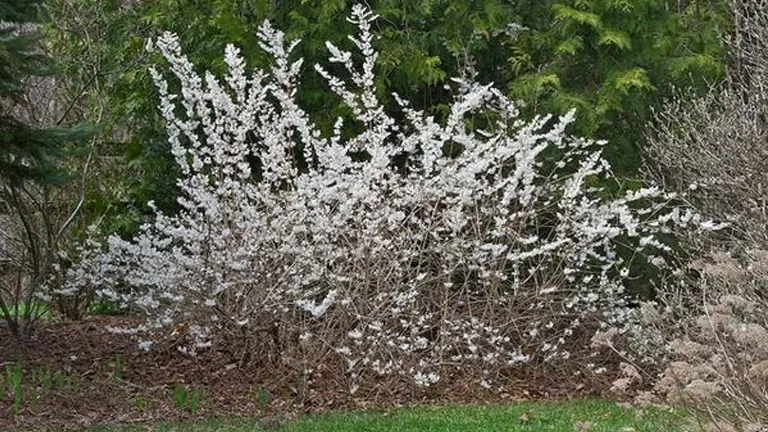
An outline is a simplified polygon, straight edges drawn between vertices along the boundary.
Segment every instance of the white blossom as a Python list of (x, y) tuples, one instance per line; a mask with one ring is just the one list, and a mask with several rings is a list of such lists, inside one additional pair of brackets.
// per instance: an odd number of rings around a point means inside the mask
[[(440, 381), (439, 369), (447, 360), (502, 366), (521, 365), (538, 357), (554, 361), (571, 355), (564, 347), (582, 322), (627, 320), (622, 276), (629, 275), (616, 250), (616, 238), (636, 243), (639, 251), (665, 250), (657, 235), (684, 224), (700, 223), (692, 213), (664, 207), (671, 197), (651, 186), (609, 199), (596, 184), (606, 184), (612, 174), (600, 150), (605, 143), (570, 136), (564, 131), (575, 120), (573, 111), (559, 118), (541, 116), (523, 122), (515, 103), (491, 85), (454, 80), (455, 98), (443, 120), (414, 108), (401, 96), (393, 95), (401, 113), (393, 117), (378, 98), (375, 83), (376, 49), (371, 29), (375, 14), (356, 4), (350, 19), (360, 30), (350, 41), (361, 57), (329, 43), (329, 62), (338, 63), (346, 78), (336, 77), (318, 64), (315, 69), (351, 111), (351, 118), (337, 119), (330, 137), (323, 134), (296, 101), (302, 62), (291, 58), (298, 41), (286, 42), (284, 34), (266, 22), (258, 29), (259, 46), (273, 58), (270, 70), (249, 72), (237, 47), (227, 46), (224, 59), (229, 71), (223, 79), (195, 71), (173, 34), (166, 33), (153, 44), (164, 56), (178, 85), (170, 86), (156, 69), (150, 71), (158, 87), (172, 155), (179, 167), (180, 211), (172, 216), (155, 210), (155, 216), (133, 240), (110, 237), (105, 245), (92, 245), (69, 274), (72, 291), (98, 284), (100, 293), (122, 304), (140, 307), (148, 316), (147, 323), (133, 330), (133, 334), (169, 335), (178, 322), (186, 325), (191, 353), (209, 346), (220, 329), (258, 341), (244, 346), (261, 347), (268, 329), (295, 335), (308, 347), (331, 349), (347, 362), (351, 389), (355, 389), (365, 367), (379, 374), (401, 374), (426, 387)], [(442, 149), (452, 144), (461, 148), (457, 155), (446, 155)], [(360, 133), (350, 136), (345, 124), (360, 124)], [(552, 149), (563, 159), (549, 164)], [(469, 119), (484, 119), (480, 130)], [(405, 165), (396, 167), (396, 158), (405, 157)]]

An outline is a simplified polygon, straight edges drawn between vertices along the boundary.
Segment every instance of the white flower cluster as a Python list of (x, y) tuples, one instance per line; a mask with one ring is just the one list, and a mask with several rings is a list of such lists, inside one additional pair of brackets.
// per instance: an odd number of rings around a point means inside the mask
[(340, 353), (354, 382), (364, 372), (405, 375), (424, 387), (438, 382), (443, 368), (473, 362), (483, 367), (507, 367), (537, 359), (568, 358), (568, 337), (590, 320), (609, 321), (624, 317), (623, 263), (616, 253), (617, 238), (648, 254), (667, 249), (655, 234), (697, 220), (692, 213), (665, 211), (668, 196), (656, 189), (641, 189), (610, 199), (598, 185), (611, 175), (600, 150), (602, 143), (565, 135), (574, 114), (521, 121), (515, 105), (493, 86), (456, 80), (456, 97), (446, 117), (438, 119), (413, 108), (396, 94), (397, 112), (388, 112), (377, 97), (374, 72), (377, 57), (370, 28), (375, 16), (362, 6), (354, 6), (350, 21), (359, 27), (359, 35), (350, 38), (358, 51), (354, 54), (328, 43), (329, 59), (348, 75), (346, 81), (315, 65), (335, 93), (351, 108), (352, 118), (337, 120), (331, 137), (324, 136), (295, 101), (302, 62), (289, 59), (297, 41), (286, 45), (283, 34), (265, 22), (258, 33), (261, 47), (274, 58), (270, 71), (248, 73), (236, 47), (227, 46), (225, 59), (230, 71), (223, 81), (208, 72), (200, 77), (180, 49), (176, 35), (165, 34), (156, 42), (181, 88), (174, 94), (160, 72), (153, 70), (171, 147), (182, 174), (179, 179), (181, 212), (173, 216), (160, 213), (131, 241), (110, 237), (107, 252), (97, 257), (104, 284), (101, 294), (145, 310), (152, 319), (139, 330), (155, 340), (182, 322), (195, 332), (189, 337), (206, 347), (217, 333), (252, 341), (242, 344), (258, 356), (270, 347), (285, 349), (289, 343)]

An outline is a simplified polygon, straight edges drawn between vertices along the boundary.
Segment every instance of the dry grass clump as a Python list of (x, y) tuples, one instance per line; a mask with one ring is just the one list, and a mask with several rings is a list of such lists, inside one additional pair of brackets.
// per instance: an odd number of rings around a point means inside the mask
[[(667, 303), (679, 306), (666, 310), (667, 320), (659, 329), (669, 336), (667, 347), (669, 358), (653, 388), (654, 395), (673, 405), (686, 407), (708, 419), (708, 424), (701, 424), (705, 430), (742, 432), (768, 430), (768, 306), (762, 290), (768, 282), (768, 252), (764, 250), (748, 250), (740, 261), (722, 253), (714, 254), (707, 260), (696, 260), (691, 267), (700, 274), (701, 295), (699, 304), (674, 300)], [(672, 326), (672, 316), (677, 324)]]

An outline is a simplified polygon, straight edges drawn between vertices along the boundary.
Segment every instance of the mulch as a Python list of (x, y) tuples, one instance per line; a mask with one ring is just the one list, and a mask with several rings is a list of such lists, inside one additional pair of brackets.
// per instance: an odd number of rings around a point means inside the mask
[[(80, 322), (42, 325), (29, 340), (14, 340), (4, 325), (0, 325), (0, 372), (21, 359), (26, 387), (22, 406), (14, 409), (10, 390), (0, 385), (0, 430), (63, 430), (102, 426), (213, 417), (289, 418), (303, 413), (369, 407), (384, 408), (420, 404), (499, 402), (504, 400), (555, 399), (598, 394), (606, 387), (593, 382), (588, 385), (565, 382), (546, 373), (510, 379), (505, 393), (487, 391), (463, 377), (460, 370), (441, 379), (441, 385), (427, 390), (417, 389), (397, 380), (369, 382), (351, 396), (342, 368), (329, 365), (324, 371), (316, 371), (311, 382), (302, 381), (287, 365), (244, 365), (225, 352), (211, 350), (192, 357), (173, 349), (142, 351), (129, 336), (110, 333), (104, 327), (134, 324), (135, 318), (100, 316)], [(200, 405), (193, 413), (179, 409), (176, 397), (181, 387), (200, 392)], [(43, 370), (57, 377), (66, 377), (43, 390), (39, 376)]]

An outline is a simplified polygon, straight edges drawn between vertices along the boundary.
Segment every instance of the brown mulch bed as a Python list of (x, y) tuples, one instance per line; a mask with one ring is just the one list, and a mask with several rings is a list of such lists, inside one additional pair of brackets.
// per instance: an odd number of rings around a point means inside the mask
[[(341, 368), (330, 366), (325, 371), (316, 371), (310, 383), (303, 382), (289, 365), (242, 365), (225, 352), (211, 351), (192, 357), (172, 349), (141, 351), (129, 336), (108, 333), (104, 327), (128, 324), (134, 321), (131, 317), (94, 317), (82, 322), (41, 326), (31, 339), (20, 342), (13, 339), (4, 325), (0, 325), (0, 373), (20, 360), (24, 368), (25, 392), (22, 406), (14, 409), (10, 390), (0, 391), (0, 430), (62, 430), (107, 425), (182, 419), (196, 417), (267, 417), (278, 413), (285, 416), (336, 409), (448, 402), (491, 402), (503, 400), (546, 399), (580, 396), (599, 393), (594, 384), (578, 387), (545, 373), (517, 378), (506, 386), (511, 391), (502, 394), (482, 390), (476, 383), (462, 378), (460, 371), (441, 380), (441, 385), (423, 391), (397, 382), (380, 382), (361, 387), (353, 396), (349, 394), (344, 374), (332, 372)], [(194, 414), (177, 409), (173, 391), (180, 387), (201, 392), (199, 407)], [(40, 377), (44, 374), (49, 377), (47, 387)]]

